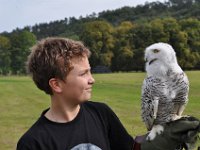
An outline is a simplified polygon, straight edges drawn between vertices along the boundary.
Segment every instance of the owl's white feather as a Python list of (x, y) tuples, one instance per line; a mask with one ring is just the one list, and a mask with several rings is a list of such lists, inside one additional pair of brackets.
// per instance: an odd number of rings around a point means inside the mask
[(189, 84), (188, 79), (186, 75), (178, 64), (175, 51), (170, 44), (164, 43), (155, 43), (146, 48), (145, 52), (146, 68), (147, 76), (143, 82), (142, 91), (142, 118), (145, 123), (147, 128), (150, 132), (149, 137), (148, 135), (148, 140), (152, 140), (155, 136), (157, 134), (161, 133), (162, 129), (160, 126), (165, 123), (176, 119), (180, 117), (188, 101)]

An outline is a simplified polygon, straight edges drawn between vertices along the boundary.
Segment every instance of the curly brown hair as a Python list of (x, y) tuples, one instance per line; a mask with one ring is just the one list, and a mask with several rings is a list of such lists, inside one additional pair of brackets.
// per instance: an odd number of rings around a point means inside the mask
[(52, 78), (58, 78), (64, 81), (67, 75), (73, 68), (71, 61), (72, 58), (77, 57), (85, 57), (85, 56), (89, 57), (90, 53), (89, 49), (84, 46), (81, 42), (72, 40), (71, 39), (55, 37), (50, 37), (52, 38), (46, 38), (40, 41), (34, 46), (31, 48), (31, 52), (29, 56), (28, 57), (27, 66), (27, 70), (31, 75), (33, 80), (38, 88), (42, 90), (46, 93), (52, 95), (53, 95), (51, 87), (49, 85), (49, 80)]

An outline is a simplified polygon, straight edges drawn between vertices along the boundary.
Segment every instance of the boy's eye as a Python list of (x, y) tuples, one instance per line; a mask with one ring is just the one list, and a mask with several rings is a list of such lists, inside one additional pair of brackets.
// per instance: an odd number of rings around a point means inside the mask
[(80, 74), (80, 76), (83, 76), (87, 74), (87, 72), (83, 72), (85, 73)]
[(153, 50), (154, 53), (157, 53), (161, 50), (156, 49)]
[(82, 73), (81, 75), (80, 73), (80, 76), (84, 76), (85, 74), (86, 73)]

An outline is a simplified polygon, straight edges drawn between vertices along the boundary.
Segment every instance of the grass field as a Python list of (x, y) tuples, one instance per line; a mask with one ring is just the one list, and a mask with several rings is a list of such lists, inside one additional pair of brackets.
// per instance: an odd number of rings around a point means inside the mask
[[(32, 81), (29, 77), (0, 77), (0, 150), (10, 150), (16, 148), (16, 144), (21, 135), (34, 123), (39, 116), (43, 109), (47, 108), (50, 103), (49, 97), (45, 94), (36, 88)], [(112, 74), (95, 74), (94, 77), (96, 81), (93, 91), (93, 95), (92, 100), (97, 101), (103, 102), (109, 105), (114, 111), (118, 116), (128, 131), (132, 136), (145, 133), (146, 132), (145, 127), (141, 120), (140, 113), (140, 103), (141, 87), (143, 80), (145, 76), (145, 73), (116, 73)], [(190, 82), (190, 91), (189, 98), (190, 100), (184, 114), (192, 115), (200, 118), (200, 71), (192, 71), (190, 72), (186, 72), (189, 78)]]

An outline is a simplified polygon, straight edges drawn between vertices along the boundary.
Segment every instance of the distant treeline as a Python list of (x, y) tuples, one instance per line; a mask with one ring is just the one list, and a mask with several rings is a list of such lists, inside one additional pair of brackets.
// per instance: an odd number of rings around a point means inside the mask
[(183, 69), (200, 69), (200, 0), (170, 0), (163, 3), (159, 2), (145, 3), (145, 5), (139, 5), (135, 7), (125, 7), (111, 11), (104, 11), (97, 14), (94, 13), (85, 17), (81, 17), (77, 19), (73, 17), (58, 21), (54, 21), (49, 23), (43, 23), (32, 26), (27, 26), (22, 29), (17, 28), (10, 33), (4, 32), (0, 34), (0, 74), (22, 74), (26, 73), (25, 68), (25, 64), (27, 56), (30, 52), (29, 48), (34, 45), (36, 41), (46, 37), (55, 36), (60, 36), (82, 41), (92, 52), (92, 55), (90, 61), (92, 67), (101, 66), (107, 66), (113, 71), (144, 71), (144, 63), (143, 56), (145, 47), (156, 42), (167, 42), (173, 46), (177, 55), (179, 63)]

